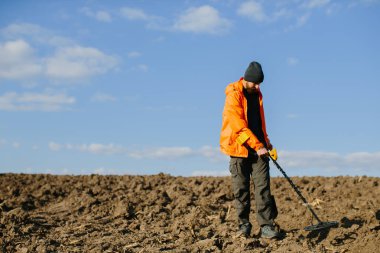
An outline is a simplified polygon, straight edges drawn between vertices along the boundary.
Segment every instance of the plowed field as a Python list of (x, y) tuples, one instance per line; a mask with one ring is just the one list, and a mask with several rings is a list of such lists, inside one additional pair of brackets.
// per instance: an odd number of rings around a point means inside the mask
[(163, 174), (147, 176), (106, 176), (96, 175), (74, 176), (35, 175), (25, 174), (0, 174), (0, 252), (186, 252), (380, 252), (380, 178), (362, 177), (298, 177), (292, 178), (323, 221), (339, 221), (339, 227), (319, 232), (307, 232), (302, 229), (315, 221), (284, 178), (271, 178), (272, 193), (275, 197), (279, 211), (279, 215), (276, 221), (284, 237), (279, 240), (262, 240), (259, 236), (260, 231), (255, 220), (254, 199), (252, 199), (251, 219), (253, 226), (251, 239), (234, 238), (237, 227), (230, 178), (226, 177), (175, 177)]

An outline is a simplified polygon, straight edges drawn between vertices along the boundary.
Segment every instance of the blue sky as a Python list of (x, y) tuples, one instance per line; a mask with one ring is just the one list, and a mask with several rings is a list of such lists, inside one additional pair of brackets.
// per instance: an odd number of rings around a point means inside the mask
[[(219, 152), (219, 139), (225, 87), (241, 77), (250, 61), (255, 60), (262, 64), (265, 78), (262, 88), (269, 137), (279, 152), (279, 162), (290, 175), (320, 175), (325, 176), (348, 175), (380, 176), (380, 102), (379, 98), (380, 40), (380, 0), (337, 1), (329, 0), (238, 1), (233, 0), (219, 1), (29, 1), (1, 0), (0, 8), (0, 172), (71, 174), (153, 174), (161, 172), (182, 176), (201, 175), (228, 175), (228, 158)], [(272, 176), (280, 175), (272, 165)]]

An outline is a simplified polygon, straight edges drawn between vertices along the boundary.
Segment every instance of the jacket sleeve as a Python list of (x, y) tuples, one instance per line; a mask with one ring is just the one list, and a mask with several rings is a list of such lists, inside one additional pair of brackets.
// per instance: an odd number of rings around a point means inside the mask
[(238, 144), (242, 145), (247, 144), (256, 151), (264, 146), (257, 138), (248, 127), (248, 123), (246, 119), (244, 109), (241, 100), (238, 96), (240, 96), (235, 92), (229, 92), (226, 97), (226, 101), (224, 111), (224, 117), (226, 117), (230, 126), (232, 130), (237, 136), (236, 140)]

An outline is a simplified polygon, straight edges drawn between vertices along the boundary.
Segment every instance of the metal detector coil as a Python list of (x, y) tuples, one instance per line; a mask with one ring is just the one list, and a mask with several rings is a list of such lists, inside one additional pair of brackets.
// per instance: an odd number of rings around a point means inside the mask
[(318, 224), (307, 226), (303, 229), (305, 230), (308, 231), (315, 231), (330, 228), (334, 227), (338, 227), (338, 224), (340, 224), (336, 221), (333, 221), (329, 222), (319, 222)]

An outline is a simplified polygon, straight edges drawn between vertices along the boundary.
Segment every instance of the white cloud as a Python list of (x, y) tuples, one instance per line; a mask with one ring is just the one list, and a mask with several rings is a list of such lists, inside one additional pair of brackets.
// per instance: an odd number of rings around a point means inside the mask
[(148, 20), (152, 17), (150, 16), (144, 12), (144, 10), (136, 8), (124, 7), (121, 10), (121, 12), (122, 16), (130, 20)]
[(17, 149), (21, 147), (21, 145), (18, 141), (14, 141), (12, 142), (8, 141), (5, 139), (0, 139), (0, 148), (3, 147), (11, 147), (15, 149)]
[(188, 147), (157, 147), (159, 148), (154, 148), (143, 151), (133, 151), (128, 153), (129, 156), (135, 158), (141, 159), (146, 158), (169, 159), (181, 158), (187, 156), (193, 155), (194, 153), (192, 149)]
[(158, 158), (171, 158), (182, 157), (190, 155), (193, 153), (191, 148), (187, 147), (159, 147), (161, 148), (154, 149), (150, 154), (151, 157)]
[(140, 64), (136, 66), (136, 69), (143, 72), (147, 72), (149, 68), (148, 65), (144, 64)]
[(311, 14), (307, 13), (303, 15), (299, 17), (298, 17), (296, 25), (296, 27), (300, 27), (304, 25), (305, 25), (308, 20), (310, 16), (310, 15)]
[(154, 39), (154, 42), (160, 43), (166, 40), (166, 38), (165, 37), (161, 35), (161, 36), (158, 37)]
[(343, 155), (337, 153), (331, 152), (305, 151), (280, 151), (279, 154), (279, 162), (283, 168), (312, 169), (317, 169), (334, 170), (348, 173), (353, 171), (362, 172), (368, 172), (374, 170), (378, 170), (378, 165), (380, 162), (380, 152), (375, 152), (371, 153), (367, 152), (356, 152)]
[(294, 66), (298, 64), (299, 62), (298, 58), (292, 57), (288, 57), (287, 60), (287, 64), (290, 66)]
[(84, 79), (90, 77), (90, 76), (104, 73), (113, 68), (117, 65), (117, 60), (113, 57), (105, 54), (96, 48), (76, 46), (74, 47), (67, 47), (58, 49), (56, 53), (51, 57), (47, 58), (46, 63), (46, 75), (54, 79), (75, 79), (73, 80)]
[(264, 22), (268, 24), (280, 21), (288, 26), (283, 30), (286, 32), (291, 31), (301, 27), (306, 24), (308, 20), (313, 9), (319, 6), (323, 6), (322, 1), (314, 1), (312, 0), (306, 3), (304, 2), (286, 1), (280, 2), (275, 4), (270, 13), (266, 13), (264, 9), (263, 1), (249, 0), (242, 3), (238, 8), (237, 12), (239, 16), (245, 17), (253, 21), (262, 23)]
[(290, 113), (291, 114), (287, 114), (286, 117), (290, 119), (294, 119), (299, 118), (299, 115), (298, 114)]
[(262, 21), (264, 21), (268, 19), (267, 15), (266, 15), (262, 6), (259, 2), (252, 0), (242, 3), (239, 7), (237, 13), (241, 16), (243, 16), (253, 20), (261, 22)]
[(305, 6), (303, 7), (310, 9), (319, 8), (327, 5), (332, 1), (330, 0), (310, 0), (302, 5)]
[(340, 10), (341, 10), (342, 6), (341, 4), (333, 3), (326, 7), (325, 12), (326, 15), (330, 15), (330, 16), (336, 13)]
[(222, 154), (219, 147), (206, 146), (202, 146), (197, 153), (204, 157), (208, 158), (210, 160), (215, 162), (228, 161), (228, 157), (226, 155)]
[(292, 17), (293, 14), (292, 11), (286, 8), (281, 8), (283, 9), (276, 10), (273, 14), (271, 18), (270, 16), (270, 21), (276, 21), (280, 19), (288, 18)]
[(63, 93), (51, 94), (53, 93), (32, 93), (30, 92), (19, 94), (15, 92), (8, 92), (1, 96), (0, 97), (0, 110), (7, 111), (59, 111), (69, 109), (67, 106), (71, 105), (75, 103), (75, 97), (70, 97)]
[(360, 168), (366, 168), (379, 169), (380, 159), (380, 152), (371, 153), (367, 152), (355, 152), (357, 153), (352, 153), (345, 156), (344, 159), (346, 163), (350, 164), (351, 167), (359, 169)]
[(93, 143), (89, 144), (83, 144), (77, 145), (67, 144), (63, 146), (68, 150), (74, 150), (96, 154), (107, 154), (105, 155), (114, 154), (121, 154), (126, 153), (126, 150), (122, 146), (113, 144), (106, 144)]
[[(210, 157), (210, 151), (203, 148), (199, 151), (195, 151), (189, 147), (161, 147), (149, 148), (141, 150), (132, 150), (125, 147), (121, 145), (109, 144), (94, 143), (88, 144), (61, 144), (50, 142), (55, 144), (53, 145), (48, 144), (51, 150), (55, 150), (54, 147), (64, 148), (67, 150), (86, 152), (96, 154), (119, 154), (128, 156), (133, 158), (140, 159), (176, 159), (188, 156), (197, 155), (201, 155), (206, 157)], [(209, 153), (205, 156), (205, 151)], [(214, 153), (211, 157), (215, 156)]]
[(104, 169), (106, 168), (99, 168), (94, 170), (94, 174), (97, 174), (104, 175), (106, 170)]
[(136, 51), (132, 51), (128, 53), (128, 58), (137, 58), (141, 56), (141, 53)]
[(28, 40), (44, 45), (47, 45), (57, 47), (67, 46), (76, 44), (73, 40), (57, 35), (46, 29), (38, 25), (27, 23), (15, 23), (10, 25), (0, 30), (2, 35), (6, 38), (14, 40), (14, 39), (19, 40), (19, 39)]
[(132, 71), (147, 72), (149, 71), (149, 66), (145, 64), (138, 64), (136, 65), (131, 67), (130, 70)]
[(108, 12), (104, 11), (97, 11), (96, 14), (96, 19), (100, 21), (107, 22), (111, 22), (112, 20), (111, 16)]
[[(302, 168), (306, 169), (319, 168), (335, 168), (340, 167), (342, 162), (339, 154), (337, 153), (324, 152), (312, 151), (300, 151), (296, 152), (282, 151), (279, 154), (280, 163), (286, 168)], [(337, 164), (338, 162), (339, 160), (339, 164)]]
[(111, 22), (112, 20), (111, 14), (109, 12), (105, 11), (95, 11), (95, 12), (90, 9), (91, 8), (86, 7), (81, 9), (81, 12), (85, 14), (86, 16), (94, 18), (99, 21), (104, 22)]
[[(280, 150), (278, 153), (278, 162), (283, 169), (299, 169), (304, 170), (306, 174), (314, 170), (323, 171), (330, 174), (351, 175), (359, 174), (361, 175), (372, 174), (379, 169), (378, 165), (380, 162), (380, 152), (355, 152), (343, 155), (335, 152), (311, 151), (288, 151)], [(131, 158), (140, 159), (177, 160), (188, 157), (203, 157), (212, 162), (216, 162), (228, 166), (229, 157), (221, 153), (218, 147), (204, 146), (198, 149), (194, 149), (185, 146), (173, 147), (161, 147), (149, 148), (142, 150), (132, 150), (121, 145), (93, 143), (91, 144), (59, 144), (54, 142), (50, 142), (48, 147), (52, 150), (57, 151), (64, 149), (74, 151), (84, 152), (101, 155), (123, 155)], [(197, 170), (191, 175), (204, 175), (219, 176), (228, 175), (229, 171), (219, 170)]]
[(379, 4), (380, 4), (380, 0), (356, 0), (352, 2), (362, 4), (366, 5)]
[(39, 26), (34, 24), (26, 23), (14, 23), (16, 24), (11, 24), (6, 27), (2, 29), (1, 28), (1, 33), (6, 36), (8, 37), (21, 36), (25, 35), (34, 36), (38, 34), (44, 33), (43, 29)]
[(0, 148), (6, 145), (7, 143), (8, 142), (4, 139), (0, 139)]
[[(287, 28), (284, 29), (285, 32), (292, 31), (303, 26), (307, 23), (314, 12), (322, 10), (327, 15), (331, 15), (335, 13), (340, 9), (357, 5), (361, 5), (365, 4), (366, 0), (360, 1), (355, 1), (354, 5), (348, 1), (344, 3), (330, 0), (308, 0), (302, 1), (298, 0), (290, 1), (278, 1), (274, 4), (268, 4), (268, 1), (252, 0), (246, 0), (238, 6), (237, 14), (256, 22), (265, 22), (268, 24), (277, 21), (281, 21)], [(372, 2), (379, 2), (379, 0), (375, 0)], [(369, 0), (368, 3), (373, 1)]]
[(17, 149), (22, 145), (18, 142), (13, 142), (12, 145), (13, 148)]
[(113, 102), (117, 100), (117, 98), (109, 94), (103, 93), (97, 92), (99, 93), (94, 94), (92, 98), (91, 99), (92, 101), (97, 102)]
[(191, 8), (187, 10), (181, 15), (179, 17), (175, 22), (173, 28), (178, 31), (198, 33), (219, 34), (226, 32), (231, 26), (231, 22), (228, 20), (220, 16), (218, 10), (208, 5), (206, 5), (196, 8)]
[[(54, 35), (53, 33), (34, 24), (21, 23), (19, 24), (12, 24), (1, 30), (1, 35), (11, 39), (0, 44), (0, 79), (14, 79), (25, 83), (32, 82), (37, 79), (47, 78), (51, 81), (63, 82), (61, 81), (81, 82), (93, 76), (102, 74), (115, 68), (118, 63), (116, 57), (107, 54), (96, 48), (90, 47), (83, 47), (68, 39)], [(31, 46), (32, 42), (35, 46)]]
[(74, 174), (70, 169), (66, 168), (44, 168), (46, 169), (37, 168), (39, 169), (31, 168), (30, 167), (26, 169), (27, 173), (32, 174), (39, 173), (48, 174), (61, 175), (65, 175)]
[(296, 7), (292, 6), (289, 6), (289, 2), (276, 3), (274, 8), (270, 14), (265, 11), (262, 3), (256, 0), (248, 0), (239, 5), (237, 10), (237, 14), (241, 16), (257, 22), (265, 22), (269, 23), (281, 20), (293, 18), (294, 14), (292, 10)]
[(145, 25), (146, 23), (146, 28), (163, 31), (167, 31), (169, 30), (167, 26), (163, 23), (168, 21), (166, 20), (168, 19), (159, 16), (151, 15), (147, 13), (142, 9), (138, 8), (126, 7), (124, 7), (120, 9), (120, 13), (122, 17), (131, 21), (139, 21), (144, 22)]
[(20, 79), (29, 78), (41, 74), (43, 68), (34, 55), (34, 50), (26, 41), (19, 39), (21, 40), (9, 41), (2, 44), (0, 42), (0, 78), (9, 79)]
[(309, 13), (310, 12), (306, 13), (298, 17), (297, 18), (296, 23), (292, 25), (291, 25), (285, 29), (285, 33), (286, 32), (292, 31), (305, 25), (309, 19), (311, 14)]
[(367, 7), (377, 4), (380, 4), (380, 0), (352, 0), (348, 2), (348, 8), (354, 8), (360, 5), (363, 5)]
[(49, 142), (48, 146), (50, 150), (54, 151), (58, 151), (61, 150), (62, 146), (62, 145), (59, 144), (54, 142)]

